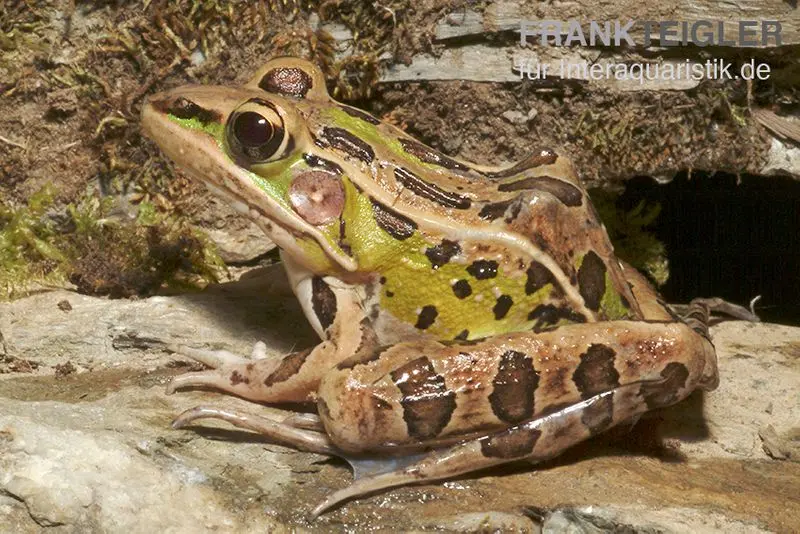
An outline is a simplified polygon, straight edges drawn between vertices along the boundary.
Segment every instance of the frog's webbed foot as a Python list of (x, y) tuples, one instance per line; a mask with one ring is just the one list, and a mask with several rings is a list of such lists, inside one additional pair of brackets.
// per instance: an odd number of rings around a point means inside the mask
[(317, 416), (310, 414), (296, 414), (288, 417), (280, 422), (268, 418), (234, 410), (223, 409), (206, 406), (198, 406), (182, 413), (172, 423), (173, 428), (180, 429), (200, 419), (212, 418), (223, 420), (237, 427), (252, 431), (264, 436), (274, 442), (293, 447), (303, 451), (329, 455), (340, 455), (339, 451), (333, 446), (324, 431), (307, 428), (311, 426), (322, 427)]
[(760, 322), (760, 318), (755, 313), (754, 309), (754, 304), (761, 297), (757, 297), (751, 301), (749, 310), (739, 305), (714, 297), (716, 298), (697, 298), (692, 300), (689, 304), (683, 319), (694, 331), (699, 333), (704, 336), (708, 337), (708, 327), (710, 323), (711, 313), (720, 313), (736, 319), (754, 322)]
[(257, 346), (254, 350), (255, 359), (244, 358), (225, 351), (209, 351), (179, 347), (179, 352), (212, 367), (210, 370), (188, 373), (175, 377), (167, 386), (166, 393), (171, 394), (180, 388), (192, 387), (213, 388), (237, 395), (250, 400), (265, 402), (307, 402), (313, 390), (314, 373), (308, 373), (308, 368), (303, 367), (313, 350), (309, 349), (284, 356), (264, 357), (264, 350)]
[(338, 363), (362, 350), (368, 352), (377, 342), (369, 320), (364, 316), (358, 293), (353, 287), (331, 287), (319, 277), (310, 277), (302, 282), (298, 293), (307, 296), (313, 315), (313, 321), (319, 328), (322, 341), (314, 348), (285, 355), (268, 356), (266, 346), (262, 343), (257, 343), (250, 359), (222, 350), (212, 351), (173, 345), (167, 348), (199, 361), (213, 369), (205, 371), (185, 374), (174, 378), (167, 388), (168, 395), (183, 387), (198, 387), (218, 389), (256, 402), (308, 402), (313, 400), (322, 377)]
[(755, 303), (760, 299), (760, 295), (751, 300), (749, 309), (744, 307), (724, 300), (720, 298), (701, 298), (693, 299), (689, 305), (689, 314), (699, 306), (703, 306), (707, 307), (710, 313), (720, 313), (736, 319), (753, 322), (760, 322), (760, 319), (754, 310)]

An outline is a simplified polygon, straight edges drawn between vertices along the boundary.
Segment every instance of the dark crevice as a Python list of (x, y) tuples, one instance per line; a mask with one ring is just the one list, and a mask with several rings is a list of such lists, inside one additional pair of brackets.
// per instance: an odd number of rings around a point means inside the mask
[(695, 297), (719, 297), (746, 306), (755, 295), (763, 296), (756, 309), (763, 321), (800, 325), (800, 182), (787, 178), (715, 173), (681, 172), (668, 184), (660, 185), (650, 178), (638, 177), (627, 182), (625, 191), (618, 200), (618, 206), (626, 211), (632, 209), (642, 200), (659, 203), (662, 208), (661, 214), (650, 228), (655, 237), (665, 244), (669, 261), (670, 280), (659, 290), (669, 302), (687, 302)]

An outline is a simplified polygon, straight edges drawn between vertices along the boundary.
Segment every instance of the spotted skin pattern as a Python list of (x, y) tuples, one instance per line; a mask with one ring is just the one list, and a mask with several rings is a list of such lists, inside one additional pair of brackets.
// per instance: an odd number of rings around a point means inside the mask
[[(177, 377), (168, 390), (189, 386), (210, 386), (259, 402), (313, 402), (319, 417), (299, 424), (266, 422), (242, 415), (211, 414), (303, 449), (345, 456), (427, 454), (410, 465), (360, 479), (334, 494), (316, 509), (315, 515), (343, 500), (399, 485), (444, 479), (522, 458), (535, 463), (556, 456), (569, 447), (649, 410), (676, 403), (698, 388), (712, 389), (717, 386), (716, 359), (707, 332), (709, 301), (695, 302), (685, 321), (671, 311), (639, 273), (616, 259), (604, 228), (568, 159), (550, 149), (540, 149), (518, 164), (503, 168), (480, 167), (446, 156), (363, 111), (337, 103), (329, 97), (321, 70), (302, 60), (280, 57), (261, 68), (247, 85), (237, 88), (188, 87), (153, 96), (143, 108), (143, 126), (169, 156), (241, 204), (280, 248), (290, 283), (321, 342), (312, 349), (251, 360), (203, 354), (196, 356), (216, 369)], [(245, 112), (262, 114), (270, 135), (263, 145), (246, 144), (229, 121)], [(209, 414), (207, 410), (180, 416), (177, 427)]]

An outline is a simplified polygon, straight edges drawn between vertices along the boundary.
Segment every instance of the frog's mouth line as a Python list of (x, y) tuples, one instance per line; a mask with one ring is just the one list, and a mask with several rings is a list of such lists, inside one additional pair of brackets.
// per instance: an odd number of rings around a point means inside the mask
[(193, 130), (173, 120), (161, 110), (172, 109), (175, 105), (169, 103), (180, 99), (192, 103), (185, 98), (160, 94), (153, 97), (144, 104), (142, 112), (142, 124), (144, 133), (154, 141), (166, 156), (177, 164), (194, 180), (201, 182), (216, 196), (223, 199), (238, 212), (251, 218), (262, 228), (277, 246), (299, 259), (303, 258), (305, 254), (297, 242), (299, 237), (310, 237), (322, 248), (325, 254), (347, 271), (356, 271), (358, 266), (354, 258), (344, 255), (332, 247), (320, 230), (290, 213), (286, 213), (285, 208), (258, 188), (249, 177), (250, 172), (234, 164), (221, 150), (218, 139), (209, 132), (199, 128)]

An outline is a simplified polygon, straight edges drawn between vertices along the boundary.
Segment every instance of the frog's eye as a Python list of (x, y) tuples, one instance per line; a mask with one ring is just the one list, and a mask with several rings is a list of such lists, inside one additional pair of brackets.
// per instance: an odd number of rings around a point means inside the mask
[(250, 164), (262, 163), (278, 157), (286, 147), (288, 138), (282, 117), (272, 105), (265, 101), (256, 102), (250, 101), (241, 106), (229, 117), (226, 129), (228, 143), (235, 155), (243, 159)]

